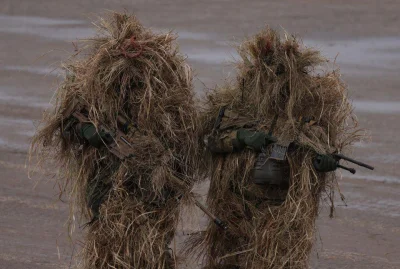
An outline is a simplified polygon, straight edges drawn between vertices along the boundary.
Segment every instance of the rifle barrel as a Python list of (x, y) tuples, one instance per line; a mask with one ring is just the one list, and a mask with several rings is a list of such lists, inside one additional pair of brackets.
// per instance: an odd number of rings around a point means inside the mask
[(357, 171), (353, 168), (346, 167), (342, 165), (338, 164), (337, 167), (348, 171), (353, 174), (357, 173), (355, 172)]
[(227, 225), (221, 220), (209, 211), (206, 207), (193, 197), (192, 198), (196, 206), (200, 208), (203, 212), (213, 220), (216, 225), (225, 230), (227, 229)]
[(369, 165), (356, 160), (350, 158), (344, 155), (340, 154), (334, 154), (335, 157), (341, 159), (348, 161), (363, 167), (368, 168), (366, 169), (374, 170), (374, 167), (373, 167)]

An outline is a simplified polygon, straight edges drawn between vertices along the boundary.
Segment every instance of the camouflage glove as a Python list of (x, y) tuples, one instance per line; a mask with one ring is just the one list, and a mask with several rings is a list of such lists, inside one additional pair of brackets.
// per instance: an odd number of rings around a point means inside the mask
[(263, 132), (250, 130), (241, 128), (237, 132), (237, 139), (244, 147), (248, 147), (254, 150), (254, 151), (261, 152), (263, 148), (264, 148), (271, 144), (276, 142), (277, 141), (275, 137), (269, 135)]
[(319, 172), (329, 172), (333, 171), (337, 169), (337, 164), (338, 164), (337, 160), (330, 155), (320, 154), (314, 158), (313, 163), (314, 168)]
[(112, 141), (112, 137), (107, 133), (101, 130), (98, 132), (95, 126), (91, 123), (85, 123), (81, 124), (78, 124), (79, 131), (78, 135), (82, 138), (83, 138), (88, 141), (90, 145), (96, 148), (99, 148), (104, 145), (104, 141), (106, 144)]

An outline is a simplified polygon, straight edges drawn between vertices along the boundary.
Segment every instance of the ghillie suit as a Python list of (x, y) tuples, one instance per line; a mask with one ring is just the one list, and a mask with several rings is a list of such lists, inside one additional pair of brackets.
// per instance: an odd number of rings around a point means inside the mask
[[(206, 231), (190, 239), (191, 248), (200, 248), (200, 257), (204, 258), (206, 268), (215, 269), (230, 268), (256, 269), (265, 268), (307, 269), (311, 249), (315, 238), (315, 223), (319, 210), (320, 199), (325, 195), (332, 201), (337, 182), (335, 175), (336, 166), (325, 165), (323, 169), (318, 169), (318, 156), (331, 159), (331, 153), (343, 151), (360, 138), (348, 99), (346, 86), (342, 83), (338, 71), (327, 72), (320, 67), (328, 62), (318, 51), (304, 47), (291, 35), (282, 40), (277, 32), (268, 28), (240, 45), (238, 51), (242, 58), (238, 63), (237, 81), (211, 91), (207, 96), (202, 117), (203, 134), (211, 151), (209, 173), (211, 182), (208, 197), (208, 204), (211, 211), (226, 223), (228, 228), (224, 231), (211, 222)], [(264, 165), (266, 159), (273, 161), (279, 159), (274, 176), (262, 183), (258, 177), (258, 165)]]
[(63, 68), (66, 72), (66, 78), (57, 91), (55, 107), (46, 113), (32, 143), (32, 154), (38, 153), (43, 164), (51, 163), (59, 167), (58, 178), (62, 191), (70, 200), (71, 216), (82, 215), (87, 227), (78, 268), (123, 268), (152, 269), (175, 268), (176, 262), (168, 246), (174, 235), (182, 202), (187, 200), (196, 173), (195, 160), (197, 154), (196, 121), (197, 117), (194, 105), (191, 70), (184, 62), (185, 58), (179, 54), (174, 42), (177, 37), (170, 33), (156, 34), (145, 28), (132, 16), (115, 13), (100, 21), (98, 36), (85, 41), (85, 47), (64, 64)]

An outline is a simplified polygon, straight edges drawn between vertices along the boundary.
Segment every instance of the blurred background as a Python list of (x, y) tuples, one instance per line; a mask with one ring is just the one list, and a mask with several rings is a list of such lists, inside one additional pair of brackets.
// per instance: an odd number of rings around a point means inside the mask
[[(135, 13), (145, 26), (158, 30), (173, 30), (179, 34), (178, 42), (196, 73), (195, 86), (198, 93), (223, 82), (225, 78), (235, 76), (229, 62), (237, 56), (231, 45), (257, 32), (267, 24), (302, 37), (305, 45), (317, 48), (340, 66), (344, 81), (349, 85), (350, 93), (361, 127), (370, 130), (371, 141), (356, 144), (352, 157), (376, 166), (374, 171), (360, 169), (354, 176), (344, 171), (339, 185), (346, 198), (346, 204), (338, 199), (335, 219), (330, 219), (327, 205), (323, 205), (317, 225), (317, 237), (311, 263), (311, 268), (400, 268), (400, 172), (395, 168), (399, 163), (400, 103), (400, 2), (396, 0), (295, 0), (263, 0), (253, 1), (231, 0), (197, 1), (191, 0), (159, 1), (151, 0), (68, 1), (56, 0), (1, 0), (0, 11), (0, 238), (0, 268), (68, 268), (71, 263), (71, 255), (76, 252), (67, 234), (66, 220), (69, 212), (66, 204), (58, 200), (58, 190), (53, 179), (39, 175), (29, 180), (27, 174), (27, 154), (30, 139), (34, 133), (34, 122), (40, 119), (63, 75), (56, 69), (64, 59), (74, 52), (74, 40), (95, 34), (90, 21), (107, 9)], [(177, 235), (178, 241), (184, 240), (187, 233), (202, 230), (206, 221), (204, 217), (202, 221), (180, 227)], [(201, 268), (197, 262), (188, 261), (181, 268)], [(199, 186), (198, 191), (204, 194), (207, 190), (207, 185)], [(79, 227), (75, 240), (79, 243)]]

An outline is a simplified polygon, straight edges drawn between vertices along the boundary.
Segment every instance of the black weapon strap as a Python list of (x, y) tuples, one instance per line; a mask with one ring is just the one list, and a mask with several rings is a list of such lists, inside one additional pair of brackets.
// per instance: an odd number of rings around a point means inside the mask
[(224, 117), (226, 106), (222, 106), (219, 111), (219, 113), (215, 121), (212, 132), (214, 134), (217, 130), (218, 129), (219, 129), (223, 116)]
[(274, 117), (274, 118), (271, 125), (270, 129), (268, 133), (269, 136), (272, 136), (274, 130), (276, 126), (279, 114), (278, 112)]
[(241, 96), (241, 100), (243, 103), (244, 99), (244, 92), (245, 84), (245, 80), (243, 77), (242, 82)]

